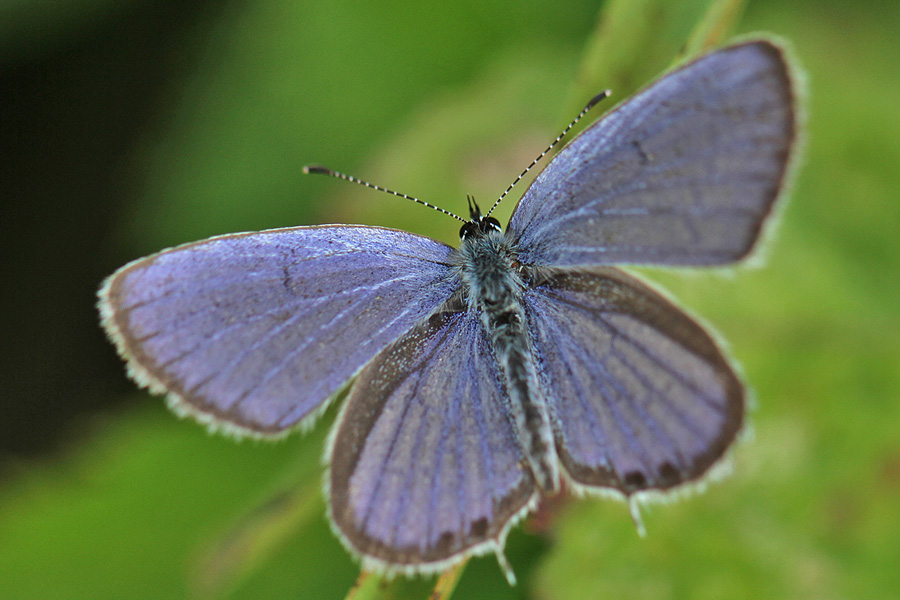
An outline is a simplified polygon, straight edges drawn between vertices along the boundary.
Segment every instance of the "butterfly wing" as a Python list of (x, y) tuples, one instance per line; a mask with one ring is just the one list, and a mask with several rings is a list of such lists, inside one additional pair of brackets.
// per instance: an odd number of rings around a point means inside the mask
[(322, 226), (293, 228), (223, 236), (170, 249), (126, 265), (107, 280), (101, 290), (99, 305), (106, 331), (126, 360), (133, 378), (156, 393), (167, 392), (174, 409), (240, 435), (273, 435), (291, 428), (318, 411), (371, 358), (442, 304), (459, 284), (452, 280), (448, 258), (451, 248), (434, 240), (395, 230), (354, 226)]
[(647, 490), (664, 490), (701, 477), (724, 453), (740, 430), (744, 413), (744, 391), (731, 367), (709, 335), (694, 320), (650, 288), (617, 269), (597, 267), (590, 270), (551, 269), (526, 292), (525, 301), (545, 395), (554, 417), (558, 452), (562, 466), (576, 484), (590, 488), (608, 488), (627, 494)]
[(345, 403), (329, 447), (330, 467), (329, 477), (331, 518), (344, 543), (363, 558), (364, 567), (413, 572), (436, 572), (467, 555), (494, 551), (500, 554), (506, 533), (513, 522), (531, 506), (536, 496), (535, 484), (518, 447), (508, 401), (490, 343), (477, 314), (448, 310), (436, 314), (385, 350), (360, 373)]
[(567, 266), (629, 263), (685, 265), (718, 265), (738, 260), (750, 251), (781, 188), (795, 139), (794, 91), (782, 50), (767, 41), (756, 41), (728, 47), (705, 56), (669, 74), (618, 107), (567, 145), (533, 182), (520, 201), (509, 223), (510, 237), (520, 249), (519, 261), (528, 264)]

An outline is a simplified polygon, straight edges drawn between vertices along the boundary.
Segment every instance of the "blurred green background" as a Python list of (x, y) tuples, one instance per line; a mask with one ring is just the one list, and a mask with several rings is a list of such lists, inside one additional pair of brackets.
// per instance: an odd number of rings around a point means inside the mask
[[(145, 2), (3, 0), (0, 4), (0, 72), (4, 295), (0, 440), (0, 598), (344, 598), (359, 570), (328, 529), (320, 490), (322, 446), (334, 409), (312, 433), (275, 444), (236, 443), (168, 413), (162, 401), (135, 390), (96, 323), (93, 295), (102, 278), (126, 261), (175, 244), (222, 233), (322, 222), (354, 222), (403, 228), (456, 244), (458, 224), (427, 209), (337, 181), (301, 175), (304, 163), (322, 163), (463, 213), (466, 192), (490, 203), (594, 93), (612, 87), (616, 103), (670, 65), (708, 11), (707, 1), (423, 2), (343, 0), (332, 2)], [(752, 438), (736, 450), (733, 476), (688, 500), (646, 510), (647, 539), (639, 539), (623, 504), (598, 500), (569, 501), (511, 533), (507, 553), (521, 583), (509, 589), (492, 557), (471, 561), (453, 598), (889, 598), (900, 591), (900, 293), (900, 2), (762, 1), (748, 2), (734, 32), (770, 31), (790, 41), (808, 76), (806, 155), (762, 268), (697, 274), (645, 271), (722, 332), (757, 396)], [(434, 580), (415, 580), (362, 591), (392, 597), (427, 597)]]

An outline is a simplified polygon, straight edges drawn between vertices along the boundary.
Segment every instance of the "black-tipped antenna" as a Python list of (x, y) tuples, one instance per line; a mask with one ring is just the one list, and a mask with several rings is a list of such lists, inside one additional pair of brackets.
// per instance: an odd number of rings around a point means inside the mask
[(484, 216), (488, 217), (504, 198), (521, 179), (548, 153), (552, 150), (571, 129), (582, 118), (598, 103), (610, 95), (610, 90), (605, 90), (590, 100), (585, 107), (541, 154), (528, 165), (525, 169), (507, 188), (494, 203)]
[(312, 173), (325, 175), (362, 185), (369, 188), (384, 192), (413, 201), (438, 211), (444, 214), (452, 217), (464, 223), (469, 221), (451, 212), (414, 197), (388, 189), (354, 177), (353, 176), (340, 173), (319, 165), (308, 165), (303, 167), (303, 173), (308, 174)]

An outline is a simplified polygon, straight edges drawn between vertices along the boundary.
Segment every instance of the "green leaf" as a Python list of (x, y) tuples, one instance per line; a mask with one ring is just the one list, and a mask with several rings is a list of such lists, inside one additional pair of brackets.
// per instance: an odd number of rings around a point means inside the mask
[(568, 114), (573, 115), (591, 98), (604, 89), (612, 90), (611, 101), (605, 101), (601, 108), (607, 110), (631, 95), (665, 70), (673, 61), (708, 8), (708, 0), (610, 0), (605, 6), (583, 54), (575, 84), (571, 92)]
[(735, 30), (743, 12), (745, 0), (714, 0), (709, 4), (706, 14), (695, 27), (690, 36), (681, 55), (682, 58), (691, 57), (709, 51), (718, 46), (722, 45)]
[(191, 578), (197, 595), (201, 597), (220, 597), (226, 589), (233, 588), (255, 570), (264, 567), (268, 559), (292, 537), (299, 536), (311, 521), (320, 517), (325, 508), (318, 488), (307, 479), (293, 482), (292, 488), (275, 493), (267, 500), (242, 517), (219, 541), (212, 545), (205, 555), (198, 563)]

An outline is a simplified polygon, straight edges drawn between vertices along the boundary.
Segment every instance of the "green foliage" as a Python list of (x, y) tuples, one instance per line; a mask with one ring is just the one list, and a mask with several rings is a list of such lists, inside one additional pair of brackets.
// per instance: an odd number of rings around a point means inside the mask
[[(469, 562), (452, 598), (887, 598), (900, 589), (900, 309), (897, 290), (900, 169), (899, 10), (895, 2), (867, 10), (835, 2), (749, 3), (737, 31), (771, 31), (789, 40), (809, 76), (807, 154), (763, 268), (738, 270), (731, 276), (646, 271), (722, 332), (756, 394), (755, 435), (736, 451), (733, 475), (698, 497), (650, 508), (645, 516), (649, 536), (639, 540), (623, 504), (575, 499), (556, 509), (548, 527), (519, 526), (510, 537), (507, 555), (520, 581), (509, 589), (492, 556)], [(428, 211), (335, 181), (300, 177), (303, 163), (320, 162), (461, 212), (466, 191), (487, 199), (496, 196), (591, 95), (608, 86), (620, 101), (679, 57), (726, 38), (740, 3), (611, 1), (599, 23), (592, 3), (446, 3), (437, 11), (417, 4), (344, 0), (336, 3), (241, 3), (208, 25), (187, 56), (193, 66), (172, 88), (169, 103), (134, 159), (134, 210), (122, 227), (120, 243), (136, 255), (216, 233), (316, 222), (360, 222), (401, 227), (453, 242), (457, 226)], [(359, 570), (327, 526), (321, 492), (321, 450), (333, 409), (311, 434), (268, 445), (207, 436), (201, 427), (168, 414), (158, 398), (146, 399), (139, 409), (99, 424), (65, 455), (9, 473), (0, 492), (0, 595), (12, 598), (343, 598), (353, 586)], [(436, 578), (383, 582), (372, 576), (357, 589), (358, 598), (428, 598)]]

